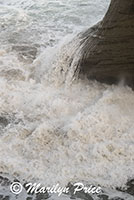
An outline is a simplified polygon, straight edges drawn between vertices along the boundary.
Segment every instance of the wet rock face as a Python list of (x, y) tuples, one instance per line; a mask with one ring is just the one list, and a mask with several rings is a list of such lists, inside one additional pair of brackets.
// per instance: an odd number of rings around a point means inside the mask
[(126, 192), (129, 193), (129, 194), (134, 196), (134, 179), (132, 180), (130, 180), (127, 184), (127, 188)]
[[(111, 30), (112, 29), (108, 28), (107, 29), (103, 28), (101, 24), (99, 24), (94, 28), (96, 29), (90, 29), (83, 34), (82, 35), (84, 43), (83, 46), (81, 53), (82, 55), (79, 64), (80, 68), (79, 77), (83, 79), (85, 76), (89, 79), (92, 80), (96, 80), (102, 83), (113, 84), (117, 84), (122, 81), (124, 84), (128, 85), (134, 89), (134, 36), (131, 38), (123, 36), (122, 37), (124, 38), (119, 38), (119, 36), (113, 35)], [(101, 37), (102, 31), (106, 32), (110, 32), (111, 31), (108, 36), (102, 35)]]
[(128, 86), (134, 87), (134, 8), (133, 10), (134, 4), (133, 0), (125, 1), (127, 0), (119, 0), (115, 1), (113, 0), (109, 9), (106, 15), (102, 21), (94, 28), (87, 30), (82, 36), (83, 47), (81, 54), (82, 54), (80, 62), (80, 75), (84, 75), (90, 79), (95, 79), (98, 81), (106, 83), (111, 84), (115, 83), (116, 84), (123, 80), (125, 84), (130, 85)]
[(134, 179), (130, 180), (129, 180), (126, 185), (126, 188), (124, 189), (117, 188), (117, 190), (128, 193), (129, 194), (133, 196), (134, 196)]

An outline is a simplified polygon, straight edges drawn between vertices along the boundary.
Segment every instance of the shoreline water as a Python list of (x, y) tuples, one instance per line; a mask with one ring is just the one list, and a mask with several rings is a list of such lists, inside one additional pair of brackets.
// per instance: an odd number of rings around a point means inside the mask
[[(78, 1), (63, 1), (59, 0), (57, 4), (52, 0), (46, 4), (42, 1), (37, 5), (31, 0), (28, 2), (13, 0), (12, 2), (8, 0), (8, 8), (5, 4), (2, 11), (0, 39), (1, 46), (0, 55), (0, 135), (0, 171), (5, 172), (11, 176), (11, 180), (16, 179), (21, 181), (20, 176), (25, 183), (31, 179), (37, 178), (43, 182), (54, 184), (58, 181), (66, 185), (69, 181), (82, 180), (89, 184), (89, 179), (92, 184), (97, 184), (105, 186), (110, 193), (110, 198), (115, 200), (118, 195), (118, 191), (110, 188), (119, 188), (125, 184), (129, 178), (134, 176), (133, 165), (134, 157), (133, 143), (134, 123), (134, 93), (130, 88), (121, 84), (117, 86), (113, 85), (109, 86), (105, 84), (101, 84), (95, 81), (81, 80), (66, 88), (64, 84), (59, 86), (54, 83), (64, 82), (64, 78), (60, 80), (59, 74), (55, 73), (52, 77), (54, 81), (50, 81), (52, 63), (60, 73), (62, 65), (66, 71), (66, 58), (74, 51), (73, 46), (71, 50), (67, 47), (62, 49), (60, 43), (59, 48), (61, 52), (60, 57), (55, 60), (55, 44), (62, 40), (65, 35), (76, 33), (93, 24), (103, 16), (108, 4), (106, 0), (99, 0), (88, 2), (85, 0), (82, 4)], [(2, 189), (8, 193), (4, 196), (8, 196), (10, 177), (5, 180), (5, 187)], [(75, 197), (87, 200), (90, 198), (82, 193)], [(100, 198), (103, 200), (108, 200), (108, 193), (104, 194)], [(120, 199), (127, 199), (127, 191)], [(128, 192), (133, 190), (133, 182), (130, 183), (130, 188)], [(0, 198), (8, 199), (9, 197), (0, 196)], [(4, 182), (4, 175), (2, 175), (1, 181)], [(13, 5), (17, 10), (10, 9)], [(19, 174), (15, 178), (11, 175)], [(90, 20), (88, 24), (87, 15)], [(63, 196), (65, 199), (70, 197)], [(37, 200), (41, 200), (40, 196)], [(18, 198), (13, 196), (12, 198)]]
[[(69, 183), (66, 187), (70, 188), (69, 189), (69, 193), (65, 194), (64, 192), (60, 195), (57, 194), (53, 195), (46, 192), (39, 192), (36, 194), (33, 189), (32, 191), (34, 191), (32, 193), (30, 192), (27, 193), (28, 189), (26, 185), (27, 185), (28, 181), (22, 180), (24, 181), (20, 181), (16, 178), (15, 177), (11, 179), (7, 174), (1, 174), (0, 172), (0, 199), (3, 200), (14, 200), (19, 198), (19, 200), (34, 200), (49, 199), (51, 200), (51, 198), (55, 200), (65, 199), (78, 199), (80, 198), (82, 200), (97, 200), (95, 199), (102, 200), (133, 200), (134, 196), (134, 180), (131, 180), (126, 183), (126, 187), (122, 188), (111, 189), (109, 188), (102, 188), (102, 189), (101, 193), (95, 194), (89, 194), (84, 192), (84, 190), (78, 192), (74, 192), (76, 188), (73, 184)], [(17, 182), (22, 184), (22, 192), (17, 194), (12, 193), (10, 189), (10, 187), (13, 182)], [(38, 186), (38, 181), (37, 184)]]

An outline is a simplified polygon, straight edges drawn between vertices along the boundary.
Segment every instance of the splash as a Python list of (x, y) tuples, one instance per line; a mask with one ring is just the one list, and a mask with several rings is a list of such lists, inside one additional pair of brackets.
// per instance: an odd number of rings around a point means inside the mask
[[(111, 187), (122, 186), (126, 183), (128, 179), (134, 177), (134, 172), (133, 168), (134, 164), (134, 112), (134, 93), (129, 87), (120, 85), (118, 86), (101, 84), (95, 81), (79, 80), (72, 82), (78, 68), (79, 57), (81, 53), (80, 44), (80, 40), (73, 35), (74, 39), (72, 44), (72, 36), (62, 41), (59, 46), (54, 46), (48, 45), (46, 49), (37, 58), (34, 62), (26, 62), (18, 56), (20, 53), (11, 50), (11, 44), (8, 46), (1, 46), (0, 55), (0, 146), (0, 171), (26, 179), (37, 179), (46, 185), (51, 185), (58, 182), (62, 185), (66, 185), (69, 182), (82, 181), (98, 185)], [(52, 33), (48, 33), (47, 38), (52, 37)], [(27, 34), (23, 39), (28, 39)], [(28, 29), (30, 33), (33, 27)]]
[(14, 175), (18, 174), (20, 176), (27, 179), (36, 178), (47, 184), (54, 184), (58, 182), (62, 184), (66, 184), (71, 181), (85, 181), (111, 187), (123, 186), (129, 178), (134, 176), (133, 166), (134, 162), (134, 152), (133, 147), (134, 139), (134, 116), (133, 112), (134, 106), (134, 93), (130, 88), (118, 86), (109, 86), (93, 82), (79, 81), (68, 88), (63, 86), (46, 85), (30, 80), (9, 82), (5, 79), (1, 79), (0, 98), (0, 104), (1, 116), (8, 121), (2, 128), (0, 145), (1, 147), (0, 155), (1, 159), (0, 164), (0, 171), (7, 172)]

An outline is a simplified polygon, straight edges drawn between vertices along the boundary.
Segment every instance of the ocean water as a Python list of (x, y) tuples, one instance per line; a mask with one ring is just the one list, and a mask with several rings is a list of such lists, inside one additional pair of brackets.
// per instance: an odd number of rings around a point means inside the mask
[[(83, 80), (75, 80), (72, 84), (71, 80), (74, 74), (73, 69), (68, 67), (69, 63), (68, 56), (74, 55), (79, 43), (75, 36), (80, 32), (85, 30), (102, 19), (109, 5), (110, 0), (39, 0), (7, 0), (5, 1), (0, 1), (0, 172), (9, 174), (27, 180), (37, 180), (46, 185), (52, 185), (58, 183), (64, 186), (70, 182), (74, 182), (81, 181), (85, 183), (90, 183), (111, 189), (118, 187), (123, 187), (128, 180), (134, 178), (134, 93), (132, 89), (122, 84), (109, 86), (95, 81)], [(127, 196), (126, 199), (132, 199), (132, 197)], [(80, 55), (78, 52), (76, 62)]]

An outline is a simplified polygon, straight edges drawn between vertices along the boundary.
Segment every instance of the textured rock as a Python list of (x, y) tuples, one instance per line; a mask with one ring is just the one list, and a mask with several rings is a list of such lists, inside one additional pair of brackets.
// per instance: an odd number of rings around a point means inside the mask
[(79, 63), (80, 69), (80, 78), (84, 75), (91, 79), (96, 79), (99, 81), (109, 83), (117, 83), (122, 79), (128, 84), (132, 86), (134, 85), (134, 0), (112, 0), (110, 7), (107, 13), (102, 21), (96, 26), (91, 29), (87, 30), (81, 37), (82, 49), (82, 56)]

